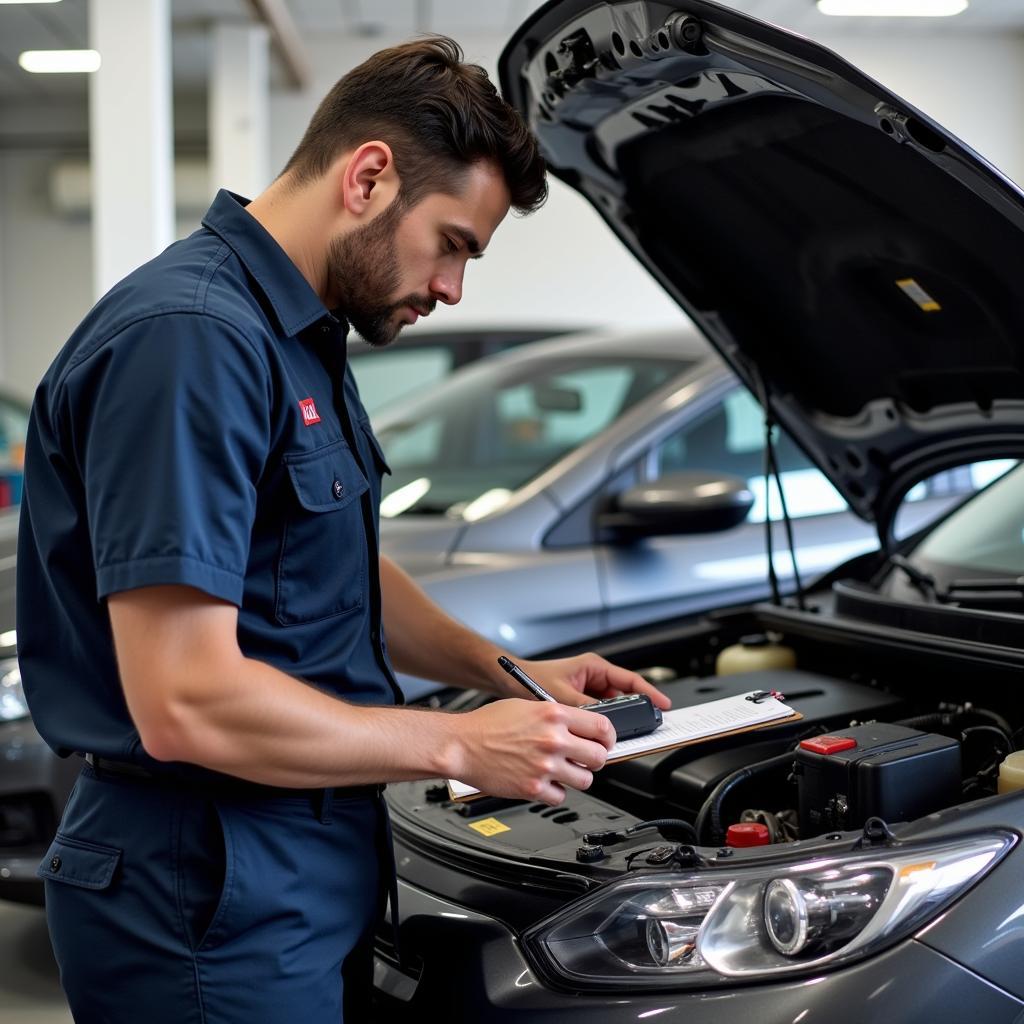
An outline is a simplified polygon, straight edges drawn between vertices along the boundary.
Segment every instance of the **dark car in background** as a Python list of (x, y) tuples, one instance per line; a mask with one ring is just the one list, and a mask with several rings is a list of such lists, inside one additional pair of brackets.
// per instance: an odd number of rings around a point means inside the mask
[[(503, 90), (537, 132), (551, 171), (586, 197), (612, 230), (678, 301), (765, 410), (877, 533), (878, 544), (802, 590), (600, 637), (595, 650), (661, 681), (677, 707), (758, 691), (781, 691), (803, 717), (794, 723), (683, 747), (604, 768), (586, 794), (570, 790), (559, 807), (491, 798), (453, 804), (443, 781), (389, 786), (398, 867), (401, 961), (383, 933), (377, 943), (376, 979), (382, 1019), (729, 1022), (959, 1024), (1018, 1024), (1024, 1014), (1024, 791), (996, 784), (1024, 734), (1024, 468), (1013, 469), (932, 526), (901, 539), (893, 527), (906, 492), (937, 471), (1024, 454), (1024, 308), (1018, 299), (1024, 254), (1024, 193), (928, 117), (819, 45), (704, 0), (552, 0), (514, 34), (498, 63)], [(753, 671), (717, 674), (739, 646)]]

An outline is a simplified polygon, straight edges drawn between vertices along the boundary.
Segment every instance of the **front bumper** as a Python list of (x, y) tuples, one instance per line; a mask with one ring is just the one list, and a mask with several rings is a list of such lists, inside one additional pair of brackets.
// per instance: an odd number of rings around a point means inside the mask
[(380, 1021), (397, 1023), (439, 1014), (440, 1019), (539, 1024), (574, 1021), (631, 1022), (650, 1017), (689, 1024), (725, 1024), (752, 1021), (811, 1024), (862, 1024), (866, 1020), (899, 1021), (903, 1024), (961, 1024), (968, 1019), (992, 1024), (1017, 1024), (1024, 1019), (1024, 1003), (922, 943), (911, 939), (872, 959), (832, 973), (773, 984), (748, 985), (710, 991), (581, 994), (555, 990), (536, 976), (512, 932), (501, 922), (399, 881), (400, 930), (405, 969), (399, 969), (382, 939), (375, 958), (375, 985)]

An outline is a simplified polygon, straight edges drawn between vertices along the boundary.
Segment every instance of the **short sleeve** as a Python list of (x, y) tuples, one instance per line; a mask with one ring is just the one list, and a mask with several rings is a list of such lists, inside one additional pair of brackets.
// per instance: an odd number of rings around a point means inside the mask
[(255, 346), (226, 322), (200, 313), (153, 316), (128, 327), (68, 372), (64, 403), (83, 484), (99, 599), (120, 591), (155, 585), (186, 584), (235, 604), (241, 603), (259, 480), (269, 447), (270, 398), (269, 373)]

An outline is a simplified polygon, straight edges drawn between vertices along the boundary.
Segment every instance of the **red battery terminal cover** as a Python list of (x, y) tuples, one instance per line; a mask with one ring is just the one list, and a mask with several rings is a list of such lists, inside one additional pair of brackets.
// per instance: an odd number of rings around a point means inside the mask
[(743, 848), (770, 844), (770, 835), (768, 827), (761, 823), (750, 822), (730, 825), (727, 830), (726, 843), (728, 847)]
[(825, 735), (801, 741), (800, 747), (811, 752), (824, 755), (829, 755), (850, 749), (856, 748), (857, 744), (855, 738), (832, 735)]

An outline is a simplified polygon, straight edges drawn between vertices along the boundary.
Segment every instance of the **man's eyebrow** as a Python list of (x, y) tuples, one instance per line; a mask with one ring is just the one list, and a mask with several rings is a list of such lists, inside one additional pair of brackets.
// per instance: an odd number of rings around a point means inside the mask
[(457, 235), (463, 242), (471, 254), (471, 258), (476, 259), (482, 258), (484, 254), (481, 249), (478, 239), (473, 231), (460, 225), (454, 224), (446, 224), (443, 229)]

